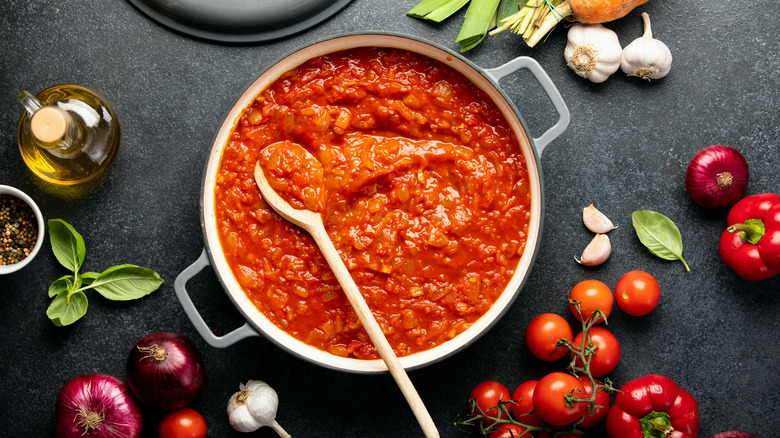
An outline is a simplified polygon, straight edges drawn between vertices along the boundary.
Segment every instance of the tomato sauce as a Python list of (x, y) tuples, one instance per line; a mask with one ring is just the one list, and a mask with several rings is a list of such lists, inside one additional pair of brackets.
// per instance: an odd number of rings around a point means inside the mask
[[(463, 332), (486, 312), (505, 289), (524, 251), (530, 218), (530, 182), (518, 142), (506, 121), (488, 97), (460, 73), (430, 58), (398, 49), (358, 48), (314, 58), (282, 76), (256, 97), (239, 118), (222, 155), (215, 186), (215, 207), (218, 232), (225, 256), (237, 281), (258, 309), (280, 328), (308, 344), (340, 356), (368, 359), (380, 358), (325, 261), (309, 235), (278, 217), (261, 198), (253, 177), (255, 164), (267, 146), (283, 140), (307, 148), (322, 165), (323, 193), (317, 192), (308, 208), (321, 211), (325, 227), (397, 355), (403, 356), (435, 347)], [(305, 180), (287, 187), (285, 197), (297, 198), (304, 205), (313, 197)], [(274, 160), (270, 151), (263, 160)]]

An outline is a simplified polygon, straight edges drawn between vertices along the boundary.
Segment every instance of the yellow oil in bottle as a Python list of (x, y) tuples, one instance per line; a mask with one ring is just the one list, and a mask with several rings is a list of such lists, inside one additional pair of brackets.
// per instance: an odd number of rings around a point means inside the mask
[(74, 85), (59, 85), (45, 90), (35, 96), (23, 91), (18, 98), (26, 110), (20, 121), (17, 138), (20, 152), (25, 163), (32, 172), (43, 180), (56, 185), (74, 185), (93, 181), (105, 172), (114, 160), (120, 143), (120, 131), (119, 124), (112, 110), (102, 97), (86, 88)]

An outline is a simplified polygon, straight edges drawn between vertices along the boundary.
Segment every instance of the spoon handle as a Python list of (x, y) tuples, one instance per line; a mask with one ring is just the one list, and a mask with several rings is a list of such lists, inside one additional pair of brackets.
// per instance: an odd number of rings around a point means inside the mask
[(389, 343), (351, 276), (326, 232), (321, 220), (307, 228), (309, 232), (315, 240), (363, 325), (411, 408), (426, 437), (432, 438), (439, 437), (439, 433), (422, 400)]

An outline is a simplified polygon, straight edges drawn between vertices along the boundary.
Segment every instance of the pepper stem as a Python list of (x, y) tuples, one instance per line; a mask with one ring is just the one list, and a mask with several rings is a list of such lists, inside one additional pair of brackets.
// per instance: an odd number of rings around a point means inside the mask
[(761, 219), (748, 219), (743, 223), (739, 223), (731, 225), (726, 229), (731, 234), (738, 233), (743, 242), (756, 245), (762, 239), (765, 234), (765, 227)]
[(651, 411), (651, 412), (639, 420), (644, 438), (663, 438), (674, 432), (674, 428), (672, 426), (670, 416), (664, 412)]

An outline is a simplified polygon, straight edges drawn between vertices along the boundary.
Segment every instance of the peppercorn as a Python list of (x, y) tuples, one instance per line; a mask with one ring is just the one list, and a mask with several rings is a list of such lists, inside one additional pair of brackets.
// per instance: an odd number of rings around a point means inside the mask
[(8, 194), (0, 194), (0, 265), (8, 265), (18, 263), (30, 254), (37, 240), (38, 233), (36, 221), (32, 208), (26, 203), (20, 199)]

